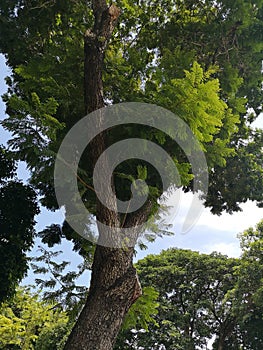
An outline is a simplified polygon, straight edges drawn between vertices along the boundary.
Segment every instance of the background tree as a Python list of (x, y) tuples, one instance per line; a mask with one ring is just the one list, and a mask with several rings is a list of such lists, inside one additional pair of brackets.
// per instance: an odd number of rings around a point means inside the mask
[(25, 275), (29, 266), (28, 262), (27, 253), (32, 247), (34, 242), (34, 236), (35, 232), (34, 227), (35, 222), (34, 219), (35, 215), (39, 213), (36, 194), (31, 186), (22, 184), (16, 177), (16, 163), (12, 160), (11, 155), (4, 147), (0, 146), (0, 221), (1, 225), (0, 238), (0, 262), (1, 266), (0, 277), (0, 303), (10, 296), (15, 292), (15, 288)]
[(150, 255), (137, 263), (136, 267), (143, 286), (152, 286), (159, 294), (158, 302), (159, 302), (158, 312), (146, 327), (135, 325), (123, 330), (119, 335), (115, 349), (139, 349), (146, 350), (151, 349), (162, 350), (174, 348), (179, 349), (207, 349), (209, 339), (213, 341), (213, 350), (237, 350), (241, 348), (251, 349), (261, 349), (263, 340), (262, 333), (262, 263), (259, 258), (262, 254), (260, 246), (262, 223), (260, 221), (255, 231), (251, 228), (245, 231), (241, 236), (241, 240), (244, 251), (242, 258), (235, 259), (216, 253), (206, 254), (174, 248), (163, 251), (157, 255)]
[[(262, 243), (263, 223), (261, 220), (254, 229), (251, 227), (239, 235), (242, 250), (242, 254), (239, 267), (236, 273), (238, 277), (238, 282), (234, 291), (235, 301), (235, 312), (238, 316), (239, 327), (236, 332), (236, 336), (239, 340), (239, 344), (246, 349), (262, 349), (263, 339), (262, 332), (263, 320), (262, 316), (263, 312), (262, 285), (263, 278)], [(231, 340), (225, 343), (225, 345), (232, 349)]]
[[(239, 210), (239, 204), (250, 198), (262, 202), (262, 164), (261, 135), (259, 131), (252, 131), (249, 124), (259, 112), (261, 91), (262, 23), (262, 1), (183, 1), (118, 1), (110, 6), (106, 1), (81, 1), (47, 2), (39, 0), (33, 2), (7, 1), (0, 8), (0, 47), (13, 73), (7, 81), (9, 89), (4, 98), (9, 116), (2, 124), (15, 135), (10, 143), (16, 157), (25, 160), (32, 174), (31, 181), (42, 197), (42, 204), (53, 210), (57, 208), (53, 183), (53, 168), (55, 156), (61, 141), (69, 129), (86, 113), (102, 107), (108, 102), (139, 101), (155, 103), (172, 111), (188, 123), (206, 154), (211, 176), (209, 194), (205, 203), (215, 212)], [(73, 241), (76, 250), (91, 260), (94, 254), (93, 271), (88, 300), (66, 347), (70, 348), (111, 349), (127, 310), (134, 301), (138, 285), (135, 270), (132, 265), (133, 249), (115, 250), (97, 246), (96, 249), (82, 239), (65, 223), (62, 230), (46, 229), (45, 239), (58, 244), (63, 236)], [(79, 176), (83, 181), (79, 184), (82, 198), (90, 212), (100, 221), (110, 226), (133, 226), (156, 214), (159, 208), (158, 200), (163, 190), (161, 180), (151, 166), (138, 160), (132, 160), (119, 165), (113, 180), (113, 190), (121, 199), (130, 198), (130, 183), (127, 178), (138, 178), (138, 166), (147, 168), (147, 182), (151, 190), (147, 205), (124, 220), (120, 213), (112, 212), (99, 204), (90, 188), (94, 163), (107, 146), (120, 138), (139, 137), (152, 140), (163, 146), (173, 158), (178, 167), (185, 190), (192, 190), (192, 178), (191, 167), (182, 150), (165, 135), (156, 130), (128, 126), (114, 129), (108, 135), (101, 135), (91, 143), (79, 164)], [(257, 150), (257, 157), (251, 157), (248, 145)], [(255, 109), (251, 116), (247, 116), (248, 107)], [(123, 11), (118, 25), (116, 20), (120, 14), (118, 8)], [(244, 181), (249, 173), (251, 181)], [(245, 162), (239, 163), (240, 154)], [(229, 183), (235, 177), (235, 183)]]
[[(234, 272), (239, 264), (238, 259), (228, 258), (220, 254), (214, 253), (209, 255), (191, 251), (173, 248), (165, 251), (158, 255), (150, 255), (138, 262), (136, 266), (143, 286), (153, 286), (159, 293), (159, 312), (154, 318), (155, 323), (149, 323), (149, 332), (138, 327), (134, 331), (130, 330), (121, 335), (115, 349), (169, 349), (173, 348), (180, 349), (194, 349), (198, 348), (205, 349), (209, 340), (215, 335), (224, 341), (226, 337), (230, 337), (236, 326), (236, 318), (233, 311), (233, 301), (226, 296), (233, 290), (237, 279)], [(218, 345), (217, 349), (221, 349)]]

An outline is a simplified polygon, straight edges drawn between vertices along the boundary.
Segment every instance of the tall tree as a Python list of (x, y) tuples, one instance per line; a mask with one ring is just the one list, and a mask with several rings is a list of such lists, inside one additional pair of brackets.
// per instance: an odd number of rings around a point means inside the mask
[[(53, 182), (53, 170), (56, 153), (63, 138), (70, 128), (88, 112), (92, 112), (110, 102), (139, 101), (155, 103), (171, 110), (188, 123), (206, 155), (212, 179), (206, 203), (215, 212), (239, 210), (239, 204), (250, 198), (262, 203), (262, 150), (258, 145), (260, 137), (259, 131), (251, 131), (249, 123), (254, 117), (247, 118), (246, 107), (254, 107), (256, 117), (259, 102), (261, 78), (262, 28), (262, 1), (197, 1), (118, 1), (114, 4), (108, 4), (105, 0), (95, 1), (10, 1), (0, 5), (0, 49), (5, 55), (13, 74), (7, 81), (10, 88), (5, 96), (9, 117), (2, 124), (15, 135), (10, 144), (13, 148), (15, 156), (26, 161), (32, 173), (31, 182), (39, 191), (44, 205), (51, 209), (57, 208)], [(133, 248), (115, 249), (97, 245), (95, 250), (65, 223), (62, 231), (51, 227), (44, 232), (44, 239), (57, 244), (63, 236), (73, 241), (76, 250), (92, 260), (94, 254), (91, 285), (87, 302), (66, 345), (66, 349), (112, 349), (119, 329), (128, 309), (140, 294), (136, 271), (132, 264)], [(79, 164), (79, 188), (86, 206), (97, 219), (110, 227), (124, 228), (138, 225), (147, 218), (155, 216), (160, 205), (158, 200), (164, 189), (160, 178), (147, 162), (132, 159), (119, 165), (112, 181), (113, 193), (123, 199), (130, 199), (130, 182), (126, 179), (146, 179), (150, 189), (150, 194), (145, 205), (134, 213), (126, 216), (102, 205), (91, 190), (93, 168), (100, 154), (112, 143), (121, 138), (138, 137), (154, 141), (165, 148), (177, 164), (185, 190), (191, 190), (193, 176), (191, 166), (182, 151), (167, 135), (155, 129), (126, 125), (101, 134), (92, 141)], [(239, 182), (229, 183), (233, 173), (236, 179), (245, 179), (242, 174), (245, 169), (245, 174), (257, 172), (240, 192), (235, 192)], [(255, 142), (258, 158), (252, 158), (246, 147), (251, 142)], [(247, 167), (231, 161), (231, 157), (239, 157), (240, 151), (247, 161)], [(117, 207), (116, 198), (107, 197), (112, 209)], [(102, 176), (108, 166), (107, 158), (103, 165)]]

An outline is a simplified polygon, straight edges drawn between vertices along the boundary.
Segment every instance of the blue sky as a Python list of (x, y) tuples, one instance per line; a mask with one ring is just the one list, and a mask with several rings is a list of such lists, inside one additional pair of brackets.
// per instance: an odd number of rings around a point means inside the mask
[[(220, 217), (211, 214), (209, 210), (204, 208), (198, 221), (194, 227), (186, 234), (181, 233), (184, 221), (191, 202), (191, 194), (181, 194), (178, 209), (176, 215), (172, 214), (169, 216), (170, 222), (173, 226), (172, 230), (176, 235), (169, 237), (159, 238), (153, 243), (149, 244), (147, 250), (138, 252), (136, 260), (145, 256), (151, 253), (157, 253), (164, 249), (171, 247), (177, 247), (195, 250), (206, 253), (214, 251), (219, 251), (230, 256), (236, 256), (240, 255), (239, 242), (236, 235), (251, 226), (253, 226), (263, 218), (263, 209), (257, 208), (255, 204), (251, 202), (242, 205), (243, 211), (231, 215), (223, 213)], [(41, 213), (37, 218), (37, 230), (41, 230), (47, 225), (57, 222), (62, 222), (63, 218), (63, 213), (51, 213), (43, 208)], [(4, 57), (0, 55), (0, 90), (1, 96), (6, 90), (4, 78), (9, 73), (5, 63)], [(80, 260), (72, 253), (71, 244), (63, 245), (64, 257), (72, 261), (75, 266)], [(0, 144), (5, 143), (10, 135), (0, 127)], [(23, 163), (19, 168), (19, 176), (24, 179), (28, 176)], [(4, 104), (0, 100), (0, 119), (4, 119)], [(257, 121), (256, 126), (263, 128), (263, 117)], [(172, 196), (168, 202), (171, 206), (175, 200)], [(32, 282), (30, 275), (27, 282)]]

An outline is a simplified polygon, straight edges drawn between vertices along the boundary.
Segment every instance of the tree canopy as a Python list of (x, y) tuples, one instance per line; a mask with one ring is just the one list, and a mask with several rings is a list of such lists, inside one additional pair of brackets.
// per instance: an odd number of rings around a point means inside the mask
[[(123, 11), (118, 26), (106, 51), (103, 72), (104, 96), (105, 102), (140, 101), (154, 103), (169, 109), (188, 123), (197, 138), (203, 145), (211, 172), (210, 190), (206, 203), (215, 212), (239, 210), (239, 204), (250, 198), (261, 203), (262, 185), (262, 133), (250, 130), (249, 124), (261, 111), (262, 93), (261, 89), (262, 31), (262, 1), (222, 1), (216, 4), (211, 1), (198, 2), (182, 1), (142, 1), (138, 2), (120, 1), (116, 5)], [(8, 1), (1, 7), (1, 51), (6, 55), (8, 64), (13, 71), (13, 76), (7, 79), (10, 91), (5, 96), (9, 117), (2, 124), (16, 136), (10, 142), (18, 157), (25, 160), (32, 171), (32, 182), (43, 196), (42, 201), (50, 209), (56, 208), (52, 179), (52, 165), (59, 143), (71, 126), (85, 114), (83, 84), (84, 75), (83, 64), (84, 32), (93, 25), (92, 4), (80, 1), (24, 3)], [(183, 184), (189, 189), (191, 178), (189, 164), (180, 150), (156, 130), (133, 128), (129, 125), (112, 133), (111, 142), (122, 136), (148, 138), (160, 143), (177, 161)], [(80, 165), (83, 181), (92, 186), (92, 167), (86, 156)], [(149, 167), (147, 175), (148, 184), (157, 190), (151, 194), (156, 198), (160, 196), (161, 184), (153, 170)], [(129, 196), (129, 182), (122, 177), (115, 181), (117, 194), (122, 197)], [(94, 195), (86, 188), (82, 188), (83, 198), (94, 213)], [(128, 171), (124, 163), (117, 172), (137, 178), (136, 170)], [(142, 164), (135, 161), (130, 161), (133, 169)], [(233, 174), (238, 181), (229, 182)]]
[(121, 332), (117, 341), (116, 349), (140, 349), (144, 350), (151, 349), (206, 349), (210, 340), (214, 350), (262, 349), (262, 330), (262, 262), (251, 258), (262, 254), (254, 247), (262, 244), (262, 222), (260, 222), (255, 229), (251, 228), (243, 232), (239, 237), (244, 250), (241, 258), (230, 258), (215, 252), (211, 254), (202, 254), (193, 251), (174, 248), (163, 251), (157, 255), (149, 255), (138, 262), (136, 266), (143, 286), (152, 286), (159, 294), (158, 301), (159, 305), (157, 314), (153, 316), (153, 320), (145, 327), (135, 325)]

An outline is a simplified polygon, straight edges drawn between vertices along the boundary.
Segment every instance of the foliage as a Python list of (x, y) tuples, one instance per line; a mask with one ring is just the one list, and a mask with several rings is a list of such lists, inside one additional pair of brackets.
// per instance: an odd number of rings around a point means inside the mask
[(238, 330), (237, 334), (243, 347), (247, 349), (260, 350), (263, 345), (263, 339), (261, 330), (263, 325), (263, 290), (262, 286), (263, 278), (263, 262), (262, 258), (263, 230), (263, 221), (260, 221), (255, 228), (251, 227), (239, 235), (241, 247), (243, 252), (241, 258), (241, 263), (237, 271), (238, 281), (235, 291), (236, 302), (235, 306), (236, 312), (239, 316), (239, 322), (240, 326)]
[(0, 303), (13, 294), (16, 286), (26, 274), (28, 267), (28, 260), (26, 254), (31, 248), (33, 244), (34, 232), (34, 217), (39, 211), (37, 203), (36, 193), (31, 186), (23, 184), (16, 179), (16, 164), (12, 159), (10, 153), (1, 146), (0, 147), (0, 220), (1, 224), (0, 241), (0, 263), (1, 267), (0, 280)]
[[(247, 349), (259, 350), (262, 346), (262, 270), (261, 266), (262, 222), (255, 229), (250, 228), (240, 235), (241, 243), (244, 253), (240, 259), (229, 258), (215, 252), (209, 255), (175, 248), (164, 251), (159, 255), (150, 255), (137, 263), (137, 267), (143, 286), (143, 294), (130, 309), (118, 338), (115, 349), (161, 349), (168, 349), (172, 348), (185, 349), (205, 348), (209, 339), (216, 335), (213, 345), (213, 349), (219, 349), (219, 343), (227, 350), (238, 350), (241, 346)], [(59, 349), (71, 327), (67, 315), (60, 310), (61, 304), (54, 304), (50, 301), (64, 295), (65, 305), (69, 314), (73, 315), (72, 310), (77, 305), (68, 301), (75, 295), (80, 299), (84, 297), (76, 293), (72, 293), (72, 284), (76, 285), (76, 274), (70, 278), (71, 282), (67, 285), (68, 276), (61, 271), (66, 267), (65, 263), (59, 264), (53, 260), (57, 254), (51, 255), (47, 252), (43, 251), (49, 271), (53, 273), (57, 281), (64, 280), (63, 292), (53, 293), (46, 292), (45, 301), (39, 301), (37, 294), (31, 295), (28, 290), (18, 290), (15, 298), (2, 306), (0, 320), (0, 346), (10, 346), (11, 342), (17, 345), (16, 349)], [(48, 280), (42, 280), (43, 285), (46, 289), (50, 285)], [(18, 345), (17, 337), (21, 341)]]
[[(177, 101), (177, 91), (172, 89), (174, 79), (182, 78), (185, 70), (189, 71), (195, 60), (199, 63), (205, 71), (213, 69), (212, 77), (219, 79), (220, 85), (219, 95), (227, 104), (230, 114), (226, 116), (214, 142), (206, 146), (208, 162), (211, 166), (211, 172), (208, 196), (205, 205), (211, 208), (213, 213), (220, 214), (223, 209), (231, 213), (240, 209), (240, 204), (250, 198), (262, 204), (262, 147), (262, 130), (252, 131), (249, 125), (262, 110), (262, 77), (261, 68), (263, 43), (262, 38), (262, 14), (262, 1), (249, 1), (223, 0), (218, 2), (210, 1), (152, 1), (135, 2), (129, 1), (118, 1), (120, 6), (127, 15), (124, 20), (125, 24), (117, 35), (119, 40), (128, 30), (130, 37), (125, 47), (125, 53), (129, 60), (136, 56), (136, 67), (143, 78), (145, 89), (143, 96), (147, 96), (147, 101), (163, 105), (169, 108), (176, 107), (173, 111), (177, 113), (180, 109), (181, 105), (171, 103), (169, 96), (173, 96)], [(220, 153), (226, 151), (225, 143), (229, 142), (231, 138), (230, 144), (235, 151), (220, 158)], [(239, 118), (238, 130), (233, 134), (235, 126), (231, 114)], [(254, 148), (257, 158), (256, 163), (251, 157), (250, 145)], [(187, 106), (188, 102), (186, 90), (185, 100), (181, 99)], [(146, 44), (148, 48), (147, 54), (143, 51)], [(112, 93), (120, 94), (117, 87)], [(198, 103), (190, 111), (198, 109)], [(142, 65), (147, 61), (147, 69)], [(251, 185), (255, 180), (255, 185)]]
[[(38, 293), (33, 293), (27, 288), (21, 288), (16, 289), (16, 293), (13, 298), (3, 304), (0, 310), (0, 345), (3, 350), (11, 349), (34, 350), (61, 350), (72, 326), (68, 314), (74, 315), (73, 309), (75, 305), (69, 304), (66, 305), (67, 312), (63, 311), (60, 304), (51, 301), (54, 300), (53, 295), (46, 292), (46, 296)], [(157, 313), (156, 309), (159, 305), (156, 301), (158, 294), (152, 287), (146, 287), (143, 291), (143, 295), (132, 307), (127, 315), (123, 326), (123, 330), (134, 327), (142, 327), (146, 329), (149, 322), (154, 322), (152, 316)], [(80, 300), (79, 308), (83, 305)], [(77, 296), (81, 300), (81, 294)]]
[[(237, 140), (234, 155), (226, 160), (226, 166), (218, 171), (218, 165), (210, 172), (210, 191), (205, 204), (209, 206), (214, 203), (211, 212), (219, 214), (222, 208), (228, 212), (241, 211), (240, 203), (245, 203), (249, 197), (250, 198), (257, 202), (258, 206), (262, 208), (262, 198), (263, 178), (262, 174), (263, 164), (262, 150), (263, 142), (263, 133), (262, 129), (252, 130), (245, 128), (245, 137), (240, 137), (237, 134)], [(215, 203), (214, 199), (216, 195), (217, 199)], [(254, 186), (250, 186), (253, 182)]]
[[(79, 313), (85, 302), (88, 291), (87, 287), (78, 284), (78, 278), (86, 271), (90, 268), (87, 261), (83, 261), (83, 263), (78, 266), (78, 271), (74, 272), (67, 269), (69, 262), (63, 261), (61, 262), (57, 260), (62, 251), (50, 252), (43, 247), (39, 247), (42, 255), (32, 260), (31, 266), (35, 274), (42, 276), (35, 279), (36, 284), (43, 290), (42, 295), (42, 299), (47, 302), (52, 302), (58, 304), (66, 310), (71, 320), (75, 320)], [(149, 321), (154, 323), (153, 315), (157, 314), (157, 309), (159, 305), (157, 301), (158, 293), (153, 287), (145, 287), (143, 290), (142, 295), (132, 306), (129, 310), (123, 323), (122, 328), (124, 330), (134, 328), (141, 328), (147, 329)]]
[(158, 255), (150, 255), (137, 263), (137, 267), (143, 286), (152, 286), (159, 294), (159, 303), (158, 314), (153, 316), (154, 320), (149, 323), (147, 327), (131, 327), (120, 334), (117, 342), (116, 349), (187, 349), (206, 348), (208, 340), (214, 338), (213, 349), (262, 349), (262, 330), (262, 264), (255, 259), (248, 261), (248, 256), (255, 256), (252, 241), (259, 247), (259, 238), (262, 227), (262, 221), (255, 232), (251, 229), (245, 231), (241, 237), (242, 244), (247, 249), (241, 259), (228, 258), (218, 253), (213, 253), (209, 255), (186, 250), (172, 248), (162, 252)]
[(130, 341), (127, 338), (127, 333), (132, 332), (136, 333), (141, 331), (145, 333), (149, 331), (148, 325), (151, 324), (158, 326), (156, 322), (154, 317), (158, 314), (158, 310), (159, 304), (157, 301), (159, 293), (152, 287), (143, 287), (142, 295), (132, 306), (129, 310), (126, 316), (122, 325), (122, 328), (118, 336), (117, 342), (114, 348), (115, 350), (119, 350), (130, 349), (131, 347)]
[(148, 322), (154, 322), (153, 315), (157, 315), (157, 309), (159, 305), (156, 301), (158, 296), (158, 292), (154, 288), (150, 287), (145, 287), (142, 292), (142, 296), (132, 305), (123, 323), (122, 328), (123, 330), (141, 327), (148, 331)]
[[(242, 346), (252, 350), (261, 349), (263, 340), (261, 330), (263, 322), (262, 315), (262, 238), (262, 222), (260, 222), (255, 229), (250, 228), (241, 234), (240, 238), (243, 254), (240, 259), (228, 258), (218, 253), (213, 253), (209, 255), (180, 249), (171, 249), (164, 251), (159, 255), (150, 255), (137, 263), (137, 267), (143, 286), (143, 296), (136, 301), (129, 311), (124, 322), (116, 344), (115, 349), (158, 349), (162, 346), (168, 349), (172, 347), (179, 349), (194, 349), (198, 346), (202, 348), (206, 346), (208, 340), (216, 336), (213, 346), (214, 349), (218, 349), (220, 343), (223, 348), (229, 350), (237, 350)], [(62, 296), (70, 316), (76, 317), (76, 312), (72, 312), (71, 308), (80, 310), (82, 301), (78, 308), (69, 298), (82, 299), (76, 280), (76, 274), (70, 274), (70, 284), (66, 282), (67, 274), (62, 274), (61, 268), (65, 265), (52, 262), (55, 256), (43, 250), (45, 258), (38, 258), (46, 261), (46, 266), (52, 265), (57, 280), (63, 280), (64, 285), (61, 289), (53, 292), (47, 291), (50, 281), (46, 278), (40, 282), (45, 290), (45, 300), (60, 300)], [(72, 292), (73, 284), (76, 288), (76, 293)]]
[[(239, 204), (250, 198), (262, 202), (262, 138), (259, 131), (252, 131), (249, 124), (259, 114), (262, 97), (261, 85), (262, 33), (262, 1), (229, 1), (223, 0), (218, 3), (209, 0), (196, 2), (188, 1), (119, 1), (115, 2), (123, 11), (120, 22), (105, 55), (105, 68), (103, 73), (105, 97), (105, 103), (116, 103), (124, 101), (143, 101), (157, 104), (169, 109), (185, 120), (190, 126), (206, 153), (211, 175), (209, 194), (205, 204), (218, 214), (225, 210), (230, 212), (241, 209)], [(7, 80), (9, 87), (8, 92), (4, 97), (9, 117), (2, 124), (15, 135), (10, 144), (18, 158), (26, 160), (32, 172), (31, 183), (41, 192), (43, 204), (51, 209), (57, 208), (52, 181), (54, 158), (61, 140), (74, 123), (83, 116), (83, 34), (92, 24), (93, 20), (90, 2), (83, 1), (45, 2), (38, 0), (34, 4), (8, 1), (1, 5), (1, 32), (0, 49), (6, 56), (13, 73)], [(190, 166), (181, 149), (159, 131), (128, 126), (110, 132), (109, 139), (112, 143), (120, 138), (139, 137), (149, 139), (162, 145), (173, 158), (178, 166), (185, 191), (191, 190), (192, 177)], [(136, 170), (139, 166), (148, 168), (146, 181), (152, 190), (151, 201), (156, 204), (154, 210), (158, 209), (158, 199), (163, 189), (161, 180), (147, 163), (136, 160), (130, 160), (116, 169), (115, 180), (116, 192), (120, 199), (130, 197), (130, 183), (127, 178), (137, 178)], [(92, 186), (92, 168), (88, 152), (79, 163), (82, 181), (80, 188), (83, 200), (93, 214), (96, 197), (83, 183)], [(84, 243), (66, 226), (60, 235), (71, 240), (80, 248)], [(251, 159), (250, 147), (256, 147), (259, 157)], [(246, 108), (253, 108), (253, 113), (248, 117)], [(234, 178), (241, 181), (228, 182)], [(179, 131), (178, 138), (184, 135)]]
[(85, 286), (78, 284), (78, 278), (86, 271), (90, 268), (88, 262), (84, 260), (82, 264), (79, 265), (77, 271), (71, 271), (68, 267), (70, 262), (58, 260), (59, 256), (62, 252), (60, 251), (48, 251), (43, 247), (39, 247), (39, 251), (43, 254), (32, 259), (31, 267), (35, 275), (38, 275), (34, 282), (43, 290), (43, 300), (56, 303), (68, 312), (70, 318), (74, 320), (79, 313), (85, 301), (89, 289)]
[(210, 255), (202, 254), (195, 252), (177, 249), (171, 249), (162, 252), (160, 255), (150, 255), (138, 262), (137, 266), (140, 278), (144, 286), (153, 286), (159, 293), (159, 300), (160, 305), (158, 314), (155, 318), (155, 324), (149, 324), (150, 333), (138, 332), (134, 333), (128, 332), (126, 334), (129, 340), (130, 348), (136, 348), (141, 346), (144, 349), (158, 349), (162, 346), (166, 349), (174, 348), (179, 349), (194, 349), (198, 347), (204, 347), (207, 342), (207, 339), (211, 339), (214, 334), (220, 335), (220, 329), (232, 319), (231, 311), (232, 313), (231, 303), (225, 299), (225, 294), (235, 286), (235, 278), (233, 275), (233, 269), (238, 264), (237, 260), (228, 258), (219, 254), (214, 253)]
[(63, 345), (69, 328), (68, 318), (65, 312), (64, 312), (54, 304), (44, 302), (40, 300), (38, 293), (32, 293), (26, 288), (18, 288), (14, 297), (7, 302), (3, 303), (1, 307), (0, 320), (0, 345), (2, 350), (12, 349), (31, 350), (29, 349), (42, 350), (56, 350), (63, 349)]

